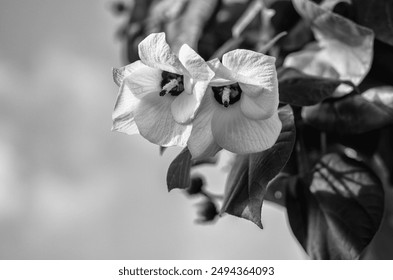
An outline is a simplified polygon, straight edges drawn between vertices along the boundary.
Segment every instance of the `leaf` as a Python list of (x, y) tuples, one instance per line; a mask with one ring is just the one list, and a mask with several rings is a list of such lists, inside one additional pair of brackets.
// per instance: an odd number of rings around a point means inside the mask
[[(238, 44), (241, 44), (244, 39), (238, 40), (232, 40), (232, 27), (245, 11), (248, 6), (250, 1), (246, 0), (247, 1), (219, 1), (219, 5), (216, 6), (216, 9), (209, 21), (205, 26), (203, 33), (198, 45), (198, 51), (201, 56), (206, 59), (213, 57), (213, 54), (217, 52), (219, 48), (222, 50), (226, 48), (230, 49)], [(249, 24), (253, 26), (253, 23)]]
[(372, 29), (375, 32), (376, 38), (384, 42), (393, 46), (393, 1), (389, 0), (352, 0), (355, 13), (356, 21), (360, 24), (367, 27)]
[(321, 103), (313, 106), (303, 108), (302, 115), (306, 123), (310, 124), (321, 130), (343, 134), (359, 134), (382, 128), (393, 123), (393, 87), (379, 87), (370, 89), (360, 95), (355, 95), (345, 96), (344, 98)]
[(329, 97), (332, 96), (338, 86), (343, 83), (355, 87), (351, 82), (336, 80), (337, 79), (322, 78), (315, 76), (307, 75), (296, 69), (292, 68), (281, 68), (278, 70), (279, 88), (279, 94), (280, 102), (298, 106), (307, 106), (316, 104)]
[(308, 25), (304, 20), (301, 20), (293, 26), (289, 31), (287, 36), (286, 36), (281, 40), (279, 46), (280, 44), (281, 49), (286, 52), (291, 52), (299, 50), (312, 40), (313, 36), (311, 31)]
[(266, 194), (264, 200), (269, 201), (285, 207), (286, 195), (287, 191), (292, 188), (297, 184), (297, 177), (283, 172), (280, 172), (274, 179), (270, 181), (268, 185)]
[[(378, 162), (379, 165), (383, 165), (378, 168), (378, 169), (385, 174), (387, 183), (386, 185), (391, 187), (392, 189), (393, 187), (393, 127), (391, 126), (386, 128), (381, 131), (381, 136), (376, 157), (374, 158), (380, 158), (382, 162)], [(393, 208), (393, 203), (392, 206)]]
[(365, 99), (369, 101), (374, 103), (381, 104), (392, 109), (393, 111), (393, 86), (381, 86), (379, 87), (371, 88), (364, 92), (362, 95)]
[(218, 0), (197, 0), (199, 1), (186, 0), (187, 3), (182, 14), (174, 20), (168, 22), (164, 29), (167, 35), (168, 43), (170, 44), (174, 51), (176, 51), (180, 48), (182, 44), (188, 44), (192, 48), (196, 50), (198, 49), (198, 43), (202, 34), (205, 25), (210, 18), (214, 11), (218, 3)]
[(283, 1), (279, 0), (264, 0), (265, 4), (269, 9), (272, 9), (276, 12), (272, 20), (273, 29), (278, 33), (290, 30), (298, 22), (299, 18), (298, 14), (294, 8), (292, 2), (287, 0)]
[(287, 209), (290, 225), (294, 234), (309, 256), (314, 259), (358, 259), (363, 251), (373, 238), (380, 225), (384, 209), (384, 194), (381, 182), (371, 169), (363, 163), (336, 153), (324, 156), (316, 166), (312, 176), (311, 185), (305, 184), (298, 184), (294, 193), (287, 192)]
[(374, 47), (374, 55), (373, 64), (368, 76), (372, 79), (381, 82), (385, 84), (393, 85), (393, 63), (388, 63), (393, 60), (393, 47), (377, 40), (375, 40)]
[(250, 220), (262, 229), (261, 214), (261, 210), (268, 183), (276, 176), (285, 165), (289, 158), (292, 151), (295, 140), (295, 129), (292, 109), (289, 105), (279, 109), (279, 115), (283, 125), (282, 130), (275, 145), (268, 150), (258, 153), (246, 155), (238, 155), (234, 164), (228, 176), (223, 204), (221, 210), (221, 215), (225, 212), (232, 215)]
[(145, 27), (145, 20), (148, 16), (148, 13), (153, 1), (154, 0), (137, 0), (133, 6), (131, 10), (127, 24), (121, 28), (120, 32), (125, 38), (126, 44), (125, 49), (127, 60), (130, 63), (135, 61), (139, 59), (138, 52), (138, 45), (150, 32), (146, 32)]
[(168, 192), (175, 188), (180, 189), (184, 189), (188, 188), (191, 184), (190, 172), (191, 168), (191, 155), (188, 149), (189, 148), (185, 148), (172, 162), (168, 168), (166, 182), (167, 180)]
[[(293, 67), (307, 74), (312, 75), (341, 80), (348, 80), (358, 85), (370, 70), (373, 56), (373, 46), (374, 36), (373, 31), (369, 29), (356, 24), (352, 21), (330, 11), (322, 8), (318, 5), (308, 0), (292, 0), (296, 9), (305, 20), (309, 21), (315, 37), (317, 41), (309, 44), (302, 50), (288, 55), (284, 62), (284, 67)], [(340, 89), (343, 93), (347, 93), (351, 89), (342, 86)]]
[(347, 8), (351, 3), (352, 0), (325, 0), (320, 4), (321, 6), (322, 7), (326, 9), (331, 10), (337, 13), (337, 8), (341, 9), (340, 5), (343, 5), (343, 8)]

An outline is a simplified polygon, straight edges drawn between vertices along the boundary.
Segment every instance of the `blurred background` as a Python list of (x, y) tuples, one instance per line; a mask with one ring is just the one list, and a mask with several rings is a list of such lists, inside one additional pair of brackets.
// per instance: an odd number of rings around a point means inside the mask
[[(284, 209), (266, 202), (263, 209), (264, 231), (248, 221), (228, 216), (219, 219), (215, 224), (203, 225), (195, 223), (198, 199), (190, 199), (177, 190), (168, 193), (165, 180), (167, 168), (180, 149), (168, 149), (161, 158), (156, 146), (137, 136), (127, 136), (111, 131), (111, 114), (117, 94), (117, 87), (112, 81), (111, 67), (122, 66), (122, 46), (115, 36), (115, 32), (122, 20), (110, 13), (110, 1), (72, 0), (68, 1), (52, 0), (17, 1), (2, 0), (0, 6), (0, 247), (0, 259), (301, 259), (306, 257), (289, 230)], [(207, 180), (212, 192), (218, 193), (223, 190), (224, 178), (222, 168), (206, 168)]]

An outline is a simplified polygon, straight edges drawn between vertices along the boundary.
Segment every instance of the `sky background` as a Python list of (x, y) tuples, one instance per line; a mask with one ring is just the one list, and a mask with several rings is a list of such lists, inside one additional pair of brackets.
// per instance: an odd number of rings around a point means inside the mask
[[(167, 167), (180, 150), (175, 148), (167, 150), (163, 157), (159, 156), (157, 147), (138, 136), (128, 136), (110, 131), (112, 111), (117, 94), (117, 87), (112, 81), (111, 68), (122, 66), (121, 44), (116, 39), (114, 33), (122, 21), (109, 12), (109, 1), (2, 0), (0, 6), (0, 238), (0, 259), (301, 259), (306, 257), (289, 230), (286, 215), (282, 208), (266, 203), (263, 208), (264, 230), (245, 220), (226, 215), (213, 225), (195, 224), (198, 199), (189, 199), (180, 191), (167, 192), (165, 180)], [(220, 169), (205, 168), (210, 190), (217, 193), (223, 190), (224, 172)]]

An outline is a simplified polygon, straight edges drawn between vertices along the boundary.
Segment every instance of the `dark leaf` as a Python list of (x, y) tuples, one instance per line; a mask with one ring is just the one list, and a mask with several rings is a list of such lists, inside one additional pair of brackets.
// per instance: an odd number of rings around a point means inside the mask
[(276, 143), (268, 150), (258, 153), (247, 155), (238, 155), (227, 180), (226, 187), (226, 191), (221, 211), (221, 214), (225, 212), (229, 214), (247, 219), (253, 222), (257, 225), (262, 228), (261, 215), (261, 210), (268, 183), (276, 176), (285, 165), (291, 154), (295, 139), (295, 128), (292, 110), (289, 105), (279, 109), (279, 115), (283, 125), (281, 133)]
[(328, 101), (317, 105), (303, 108), (302, 116), (306, 122), (321, 130), (343, 134), (358, 134), (368, 132), (375, 129), (379, 129), (393, 123), (393, 87), (380, 87), (370, 89), (360, 95), (350, 95), (340, 99)]
[(379, 81), (385, 84), (393, 85), (393, 63), (387, 63), (393, 60), (393, 47), (377, 40), (375, 40), (374, 47), (374, 56), (372, 65), (371, 69), (369, 73), (369, 78), (370, 78), (376, 81)]
[(248, 6), (250, 1), (219, 1), (219, 3), (216, 7), (216, 11), (213, 14), (210, 20), (206, 25), (201, 38), (198, 45), (198, 50), (201, 56), (206, 59), (213, 57), (213, 54), (217, 52), (220, 47), (221, 50), (226, 48), (230, 49), (232, 46), (236, 46), (237, 42), (242, 43), (241, 40), (232, 40), (232, 27), (245, 11)]
[(389, 0), (352, 0), (355, 11), (355, 20), (360, 24), (367, 27), (371, 28), (376, 34), (376, 38), (384, 42), (393, 46), (393, 1)]
[[(327, 139), (328, 137), (328, 145), (338, 143), (354, 150), (362, 155), (366, 157), (372, 157), (377, 150), (379, 143), (381, 139), (380, 134), (381, 136), (381, 130), (373, 130), (368, 132), (359, 134), (337, 134), (329, 133)], [(358, 140), (361, 139), (361, 141)]]
[[(381, 170), (385, 169), (386, 171), (386, 175), (389, 187), (393, 187), (393, 127), (391, 126), (381, 130), (381, 140), (379, 143), (378, 150), (378, 154), (382, 161), (382, 164), (386, 167), (384, 168), (378, 168)], [(393, 208), (393, 203), (392, 206)]]
[(382, 218), (384, 207), (384, 194), (381, 182), (369, 167), (363, 163), (339, 154), (329, 154), (324, 156), (316, 166), (312, 177), (311, 184), (307, 184), (300, 180), (294, 192), (287, 192), (287, 209), (290, 225), (297, 239), (312, 259), (358, 259), (363, 251), (373, 238), (379, 227)]
[(391, 241), (393, 234), (393, 198), (393, 188), (385, 188), (385, 210), (383, 219), (379, 230), (368, 247), (367, 252), (362, 257), (362, 259), (383, 260), (393, 260), (393, 243)]
[(176, 188), (181, 189), (185, 189), (191, 186), (191, 181), (190, 175), (191, 163), (191, 155), (188, 149), (186, 147), (172, 162), (169, 167), (167, 173), (167, 179), (166, 177), (168, 189), (170, 191)]
[(278, 33), (285, 31), (287, 31), (293, 27), (297, 22), (300, 18), (298, 14), (294, 8), (292, 3), (289, 1), (267, 0), (265, 0), (266, 5), (271, 9), (275, 10), (275, 14), (272, 19), (272, 23), (274, 30)]
[(353, 87), (355, 86), (349, 81), (342, 81), (334, 79), (317, 77), (305, 74), (298, 70), (293, 68), (282, 68), (278, 70), (279, 88), (279, 92), (280, 102), (298, 106), (307, 106), (316, 104), (329, 97), (332, 96), (338, 86), (343, 83), (347, 84)]
[(154, 0), (136, 0), (133, 7), (130, 11), (128, 23), (123, 27), (122, 33), (125, 37), (126, 45), (125, 49), (127, 61), (130, 63), (135, 61), (139, 59), (138, 52), (138, 44), (151, 32), (146, 32), (145, 27), (145, 20), (148, 16), (149, 9), (153, 1)]
[(265, 198), (266, 201), (269, 201), (285, 207), (286, 195), (287, 191), (292, 188), (297, 184), (297, 177), (281, 172), (274, 178), (274, 179), (269, 182)]
[(192, 166), (194, 167), (207, 164), (212, 165), (218, 164), (217, 163), (218, 159), (217, 156), (213, 156), (215, 157), (211, 157), (200, 159), (198, 159), (192, 160)]
[(313, 39), (313, 35), (311, 30), (308, 24), (303, 20), (301, 20), (289, 30), (288, 35), (283, 38), (279, 44), (283, 51), (289, 52), (298, 51)]
[(350, 11), (352, 0), (325, 0), (321, 3), (320, 3), (323, 8), (333, 11), (333, 12), (348, 18), (353, 19), (347, 15), (351, 12)]

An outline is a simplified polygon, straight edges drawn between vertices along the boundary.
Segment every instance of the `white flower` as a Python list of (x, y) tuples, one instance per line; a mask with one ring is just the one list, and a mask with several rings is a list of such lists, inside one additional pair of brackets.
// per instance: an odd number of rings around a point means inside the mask
[(113, 130), (131, 134), (139, 133), (150, 142), (163, 146), (185, 146), (191, 132), (191, 127), (190, 123), (194, 118), (210, 81), (214, 74), (205, 61), (193, 50), (187, 45), (183, 45), (180, 49), (178, 55), (174, 54), (166, 42), (164, 33), (156, 33), (148, 36), (139, 44), (139, 52), (140, 60), (122, 68), (113, 70), (114, 80), (120, 87), (119, 94), (113, 113)]
[(278, 116), (278, 84), (275, 66), (275, 58), (248, 50), (235, 50), (225, 54), (221, 62), (217, 59), (208, 62), (216, 74), (211, 83), (203, 99), (199, 113), (193, 122), (193, 128), (187, 145), (194, 159), (211, 156), (222, 148), (235, 153), (242, 154), (259, 152), (270, 148), (276, 141), (281, 130), (282, 124)]

